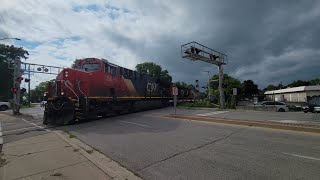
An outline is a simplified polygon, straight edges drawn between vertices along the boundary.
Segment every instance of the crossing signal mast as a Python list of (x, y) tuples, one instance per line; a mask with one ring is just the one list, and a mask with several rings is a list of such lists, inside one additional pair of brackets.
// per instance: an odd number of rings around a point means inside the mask
[(217, 51), (198, 43), (194, 41), (188, 43), (181, 46), (181, 57), (184, 58), (189, 59), (193, 61), (197, 61), (198, 60), (206, 62), (212, 64), (217, 65), (219, 70), (219, 84), (220, 104), (220, 108), (224, 109), (225, 107), (225, 102), (223, 82), (223, 65), (229, 64), (228, 63), (228, 59), (227, 55)]
[[(51, 66), (45, 65), (28, 63), (22, 62), (19, 58), (15, 58), (11, 64), (14, 71), (14, 78), (13, 87), (11, 90), (13, 94), (13, 115), (20, 114), (20, 95), (27, 92), (27, 88), (20, 88), (20, 86), (23, 80), (24, 80), (25, 83), (28, 83), (28, 92), (29, 106), (30, 104), (30, 84), (31, 80), (30, 77), (31, 73), (35, 73), (52, 74), (56, 75), (64, 68), (62, 67)], [(27, 74), (29, 78), (26, 78), (22, 77), (23, 74)]]

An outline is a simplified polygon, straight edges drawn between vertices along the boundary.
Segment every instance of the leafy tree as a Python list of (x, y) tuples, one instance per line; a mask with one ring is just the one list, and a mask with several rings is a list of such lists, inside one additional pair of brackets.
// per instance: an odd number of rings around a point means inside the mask
[(188, 84), (184, 82), (179, 82), (179, 81), (175, 83), (178, 88), (187, 88), (188, 86)]
[(32, 89), (31, 92), (31, 102), (40, 102), (42, 101), (44, 97), (44, 93), (47, 92), (48, 88), (49, 81), (50, 82), (55, 82), (54, 78), (53, 80), (42, 82), (37, 86), (36, 85), (35, 89)]
[(165, 87), (169, 87), (172, 82), (172, 76), (170, 76), (168, 71), (166, 70), (162, 70), (162, 68), (161, 66), (156, 64), (152, 62), (144, 62), (146, 63), (137, 64), (136, 67), (137, 72), (139, 72), (147, 74), (155, 78), (159, 79), (160, 84), (164, 86)]
[(309, 86), (311, 83), (309, 81), (297, 80), (298, 81), (294, 81), (286, 86), (290, 87), (294, 87), (305, 86)]
[[(224, 84), (223, 82), (224, 88), (225, 98), (226, 106), (228, 107), (232, 107), (233, 102), (232, 104), (233, 98), (232, 100), (233, 92), (233, 88), (241, 89), (241, 82), (237, 79), (233, 77), (228, 75), (229, 74), (224, 74)], [(216, 82), (210, 83), (210, 90), (211, 96), (212, 94), (214, 98), (214, 102), (219, 102), (219, 90), (218, 86), (219, 82), (215, 81)], [(213, 75), (211, 78), (211, 80), (215, 80), (219, 79), (219, 75)]]
[(308, 81), (310, 82), (310, 85), (320, 85), (320, 79), (318, 78)]
[(18, 47), (1, 44), (0, 45), (0, 95), (0, 100), (5, 101), (7, 101), (12, 98), (11, 87), (12, 89), (13, 83), (13, 69), (9, 69), (9, 65), (13, 64), (12, 63), (15, 58), (23, 59), (27, 59), (29, 54), (28, 51), (24, 50), (22, 47)]
[(254, 83), (252, 80), (245, 80), (241, 85), (241, 92), (243, 96), (247, 98), (252, 97), (252, 95), (258, 94), (259, 90), (257, 85), (255, 84)]
[(264, 91), (269, 91), (276, 90), (279, 88), (276, 86), (271, 84), (269, 85), (265, 88), (264, 87)]

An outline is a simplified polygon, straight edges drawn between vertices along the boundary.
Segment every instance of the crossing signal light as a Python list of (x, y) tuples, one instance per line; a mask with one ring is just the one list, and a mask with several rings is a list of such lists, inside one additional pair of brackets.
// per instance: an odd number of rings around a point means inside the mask
[(25, 93), (26, 92), (26, 88), (22, 88), (21, 91), (21, 93)]
[(26, 78), (25, 81), (27, 83), (31, 82), (30, 81), (30, 79)]
[(10, 90), (14, 93), (17, 93), (17, 89), (18, 88), (14, 87)]
[(20, 84), (21, 82), (24, 78), (20, 76), (21, 77), (17, 77), (16, 80), (16, 82), (17, 80)]

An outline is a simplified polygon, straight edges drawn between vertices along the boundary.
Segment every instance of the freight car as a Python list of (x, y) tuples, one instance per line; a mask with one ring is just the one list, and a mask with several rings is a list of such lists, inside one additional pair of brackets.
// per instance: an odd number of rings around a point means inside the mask
[[(55, 84), (49, 84), (48, 93), (47, 92), (48, 99), (45, 107), (43, 124), (62, 125), (71, 124), (77, 121), (93, 118), (100, 116), (107, 116), (114, 113), (119, 114), (123, 112), (132, 112), (154, 108), (168, 106), (172, 97), (170, 91), (171, 87), (162, 83), (160, 79), (119, 66), (104, 59), (90, 58), (76, 60), (72, 68), (66, 68), (61, 71), (56, 78)], [(192, 98), (191, 90), (187, 89), (180, 89), (181, 98), (185, 99)]]

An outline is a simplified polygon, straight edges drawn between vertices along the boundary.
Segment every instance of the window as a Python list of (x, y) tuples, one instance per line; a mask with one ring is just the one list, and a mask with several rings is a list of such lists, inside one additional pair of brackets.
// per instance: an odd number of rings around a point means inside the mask
[(279, 102), (275, 102), (275, 105), (286, 105), (283, 103)]
[(266, 105), (274, 105), (274, 102), (267, 102), (263, 103)]
[(96, 63), (92, 64), (85, 64), (82, 66), (82, 70), (83, 69), (86, 71), (96, 71), (100, 69), (100, 64)]
[(116, 75), (117, 69), (117, 67), (111, 66), (109, 66), (109, 73), (115, 75)]

